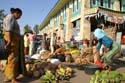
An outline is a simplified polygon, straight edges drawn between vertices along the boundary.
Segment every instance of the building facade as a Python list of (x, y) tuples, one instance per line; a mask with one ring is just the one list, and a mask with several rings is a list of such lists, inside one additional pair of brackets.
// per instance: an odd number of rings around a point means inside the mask
[[(40, 33), (48, 33), (50, 37), (54, 32), (58, 34), (56, 35), (59, 36), (64, 39), (66, 40), (64, 41), (69, 41), (72, 35), (74, 36), (77, 41), (82, 40), (86, 38), (90, 40), (91, 31), (92, 33), (98, 26), (103, 25), (103, 27), (108, 27), (106, 26), (114, 27), (118, 28), (119, 27), (124, 29), (124, 25), (125, 7), (125, 0), (58, 0), (57, 4), (56, 4), (50, 12), (45, 19), (41, 24), (40, 26), (41, 30)], [(125, 33), (122, 29), (122, 35), (125, 35)]]

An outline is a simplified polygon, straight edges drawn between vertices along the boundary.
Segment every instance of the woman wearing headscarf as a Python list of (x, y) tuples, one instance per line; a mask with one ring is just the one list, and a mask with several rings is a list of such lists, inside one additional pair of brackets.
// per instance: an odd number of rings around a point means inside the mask
[(25, 66), (23, 53), (24, 53), (23, 46), (23, 42), (22, 44), (23, 38), (20, 33), (20, 29), (17, 21), (22, 15), (22, 13), (21, 9), (17, 8), (12, 8), (10, 9), (11, 13), (12, 14), (8, 14), (4, 19), (3, 24), (4, 38), (6, 43), (5, 45), (5, 49), (9, 50), (8, 55), (7, 63), (5, 67), (4, 73), (5, 77), (5, 80), (3, 81), (11, 80), (11, 83), (18, 83), (18, 81), (16, 79), (19, 74), (26, 74), (25, 70)]
[(94, 32), (95, 37), (98, 39), (98, 45), (97, 45), (95, 54), (98, 53), (99, 53), (99, 51), (102, 45), (104, 46), (104, 48), (105, 52), (103, 56), (104, 56), (104, 65), (107, 66), (111, 67), (113, 61), (113, 57), (119, 52), (120, 52), (120, 48), (121, 48), (119, 44), (111, 39), (111, 38), (108, 37), (104, 31), (105, 30), (103, 30), (99, 28), (97, 28)]

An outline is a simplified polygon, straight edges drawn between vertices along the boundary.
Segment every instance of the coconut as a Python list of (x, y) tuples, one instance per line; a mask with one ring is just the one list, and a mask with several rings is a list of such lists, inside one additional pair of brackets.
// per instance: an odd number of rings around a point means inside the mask
[(47, 67), (44, 69), (52, 72), (51, 73), (55, 74), (58, 67), (57, 65), (50, 63), (49, 63)]
[(40, 74), (43, 75), (45, 74), (45, 71), (41, 69), (40, 71), (39, 69)]
[(66, 55), (65, 60), (67, 62), (71, 62), (69, 63), (73, 62), (73, 60), (72, 55)]
[(38, 71), (33, 71), (33, 76), (37, 78), (41, 77), (41, 75), (40, 71), (36, 70)]
[(32, 77), (33, 76), (33, 72), (31, 71), (27, 71), (27, 75), (28, 77)]
[(36, 69), (44, 69), (40, 67), (42, 67), (42, 64), (37, 64), (36, 67)]

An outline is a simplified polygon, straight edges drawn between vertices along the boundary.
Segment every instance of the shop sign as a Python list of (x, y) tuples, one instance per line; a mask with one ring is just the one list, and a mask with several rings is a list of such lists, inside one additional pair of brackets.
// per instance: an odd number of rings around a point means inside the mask
[(122, 17), (110, 16), (107, 15), (106, 20), (114, 23), (122, 24), (124, 22), (124, 18)]
[(107, 14), (106, 12), (100, 11), (97, 13), (101, 15), (101, 16), (104, 15), (105, 16), (105, 20), (115, 23), (122, 24), (125, 20), (125, 16), (118, 17), (111, 14)]

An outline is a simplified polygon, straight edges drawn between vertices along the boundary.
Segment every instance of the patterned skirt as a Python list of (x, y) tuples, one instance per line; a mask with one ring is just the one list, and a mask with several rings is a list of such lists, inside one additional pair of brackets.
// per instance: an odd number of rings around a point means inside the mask
[[(25, 64), (24, 53), (23, 47), (24, 48), (23, 44), (23, 40), (21, 39), (24, 39), (20, 36), (16, 34), (12, 33), (11, 45), (9, 51), (9, 57), (8, 55), (7, 63), (5, 67), (4, 73), (5, 77), (6, 77), (11, 80), (11, 79), (15, 79), (19, 74), (21, 74), (25, 75), (26, 73), (25, 69), (26, 70)], [(8, 36), (5, 31), (4, 37), (5, 41), (8, 41)]]

